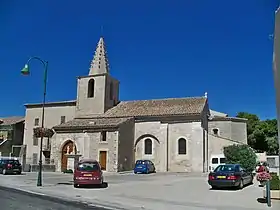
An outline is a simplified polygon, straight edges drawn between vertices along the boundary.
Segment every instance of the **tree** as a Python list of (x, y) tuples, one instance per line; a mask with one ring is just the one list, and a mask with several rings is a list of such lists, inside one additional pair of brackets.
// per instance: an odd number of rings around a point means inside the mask
[(257, 115), (248, 113), (246, 112), (239, 112), (236, 116), (240, 118), (244, 118), (248, 119), (247, 124), (247, 133), (248, 145), (249, 145), (253, 148), (259, 152), (266, 152), (270, 155), (276, 155), (278, 154), (279, 146), (277, 138), (278, 134), (277, 121), (276, 119), (260, 120)]
[(247, 145), (238, 145), (236, 144), (225, 147), (224, 148), (224, 154), (228, 164), (239, 164), (245, 169), (251, 172), (255, 169), (256, 163), (256, 159), (257, 157), (253, 149)]
[(256, 143), (256, 139), (254, 137), (253, 131), (254, 132), (257, 125), (259, 124), (260, 120), (258, 116), (254, 114), (252, 114), (245, 112), (239, 112), (236, 117), (240, 118), (244, 118), (248, 120), (247, 123), (247, 134), (248, 144), (253, 147)]

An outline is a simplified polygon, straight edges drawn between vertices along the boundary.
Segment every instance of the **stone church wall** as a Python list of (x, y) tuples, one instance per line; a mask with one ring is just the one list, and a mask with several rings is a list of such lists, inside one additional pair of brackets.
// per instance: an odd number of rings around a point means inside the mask
[(97, 132), (89, 133), (91, 132), (71, 133), (58, 133), (52, 138), (51, 147), (52, 145), (51, 152), (51, 157), (54, 161), (56, 167), (56, 171), (61, 171), (61, 166), (62, 148), (65, 142), (70, 140), (74, 142), (77, 150), (82, 156), (81, 158), (83, 158), (99, 160), (99, 151), (107, 151), (107, 170), (105, 171), (112, 172), (117, 172), (118, 142), (119, 131), (108, 131), (106, 135), (107, 135), (107, 141), (105, 142), (100, 141), (100, 137), (101, 133)]
[(132, 120), (120, 125), (119, 132), (119, 136), (118, 155), (118, 171), (126, 171), (133, 170), (135, 161), (134, 152), (134, 121)]

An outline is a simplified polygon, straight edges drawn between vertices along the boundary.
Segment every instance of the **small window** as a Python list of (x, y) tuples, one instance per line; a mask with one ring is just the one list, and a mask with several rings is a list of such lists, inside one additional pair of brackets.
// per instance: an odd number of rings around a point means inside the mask
[(33, 164), (38, 164), (38, 154), (37, 153), (33, 153), (33, 158), (32, 156), (33, 162)]
[(277, 167), (276, 163), (276, 159), (273, 157), (267, 157), (267, 162), (269, 166), (273, 168), (273, 167)]
[(95, 85), (95, 80), (94, 79), (90, 79), (88, 83), (88, 98), (93, 98), (94, 97)]
[(102, 131), (101, 134), (101, 140), (102, 142), (106, 142), (107, 141), (106, 132), (107, 131)]
[(226, 163), (226, 158), (220, 158), (220, 164), (222, 164)]
[(186, 143), (186, 139), (182, 138), (181, 137), (178, 141), (178, 154), (181, 155), (186, 155), (187, 151), (186, 145), (187, 147)]
[(65, 123), (66, 119), (66, 117), (65, 116), (61, 116), (61, 123), (60, 121), (61, 124)]
[(152, 153), (152, 140), (150, 139), (146, 139), (144, 143), (144, 149), (145, 155), (151, 155)]
[(213, 134), (216, 135), (218, 135), (219, 131), (217, 128), (214, 128), (213, 130)]
[(34, 122), (34, 126), (39, 126), (39, 118), (35, 118)]
[(212, 158), (212, 164), (218, 164), (218, 158)]
[(38, 146), (38, 138), (34, 136), (33, 137), (33, 146)]

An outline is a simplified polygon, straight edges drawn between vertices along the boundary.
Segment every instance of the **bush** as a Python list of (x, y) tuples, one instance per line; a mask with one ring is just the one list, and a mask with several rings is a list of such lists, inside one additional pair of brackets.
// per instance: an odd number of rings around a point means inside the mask
[(280, 181), (278, 176), (277, 173), (270, 173), (272, 177), (271, 181), (270, 182), (270, 190), (280, 190)]
[(257, 157), (255, 153), (252, 148), (251, 148), (247, 145), (238, 145), (236, 144), (225, 147), (224, 148), (224, 154), (228, 164), (239, 164), (246, 170), (251, 172), (255, 170), (256, 165), (256, 161)]
[(72, 174), (73, 172), (73, 170), (71, 169), (70, 169), (63, 170), (63, 173), (68, 173)]

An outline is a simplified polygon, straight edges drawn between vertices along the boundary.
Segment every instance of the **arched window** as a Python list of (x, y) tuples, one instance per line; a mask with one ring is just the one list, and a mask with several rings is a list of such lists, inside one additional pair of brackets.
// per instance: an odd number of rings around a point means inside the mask
[(187, 144), (186, 139), (182, 138), (181, 137), (178, 141), (178, 154), (181, 155), (186, 155), (187, 153)]
[(93, 98), (94, 96), (95, 83), (94, 79), (90, 79), (88, 83), (88, 98)]
[(145, 155), (151, 155), (152, 153), (152, 140), (148, 138), (149, 139), (145, 139), (144, 144), (144, 149)]
[(110, 100), (113, 100), (114, 94), (114, 89), (113, 82), (110, 82), (110, 88), (109, 92), (110, 96)]

